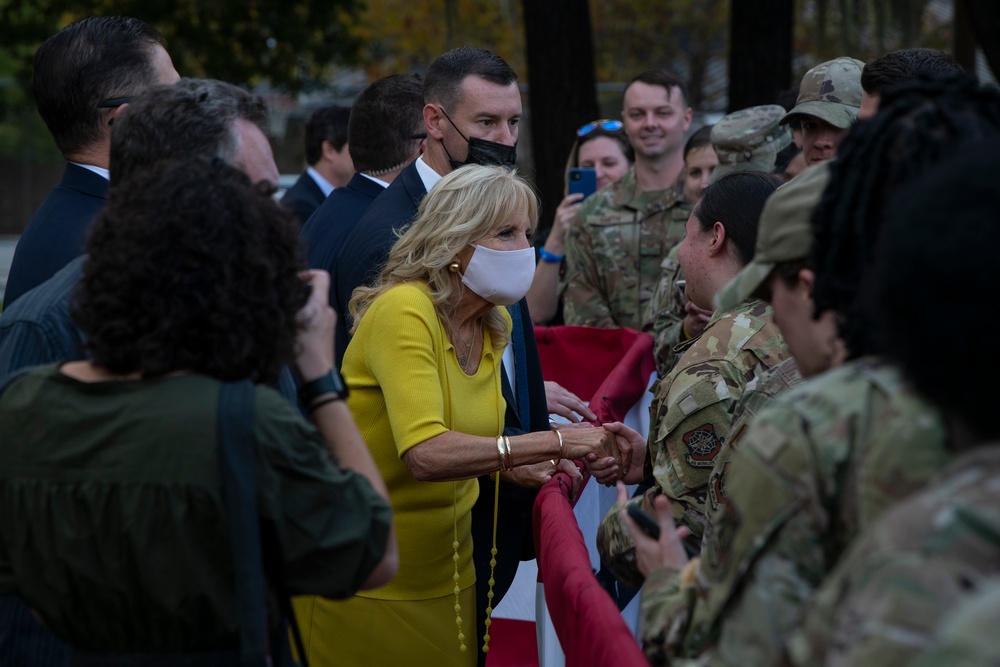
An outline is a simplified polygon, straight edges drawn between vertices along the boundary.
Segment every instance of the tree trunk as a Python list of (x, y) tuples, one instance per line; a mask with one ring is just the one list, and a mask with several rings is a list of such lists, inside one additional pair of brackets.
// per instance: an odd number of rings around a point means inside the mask
[(729, 74), (729, 110), (733, 111), (757, 105), (776, 103), (780, 92), (790, 87), (791, 79), (793, 0), (732, 0), (731, 7)]
[(534, 180), (542, 201), (541, 224), (545, 227), (550, 226), (554, 212), (562, 198), (565, 162), (575, 139), (575, 129), (598, 117), (599, 111), (596, 94), (595, 60), (588, 0), (522, 0), (528, 72), (531, 135), (535, 171)]

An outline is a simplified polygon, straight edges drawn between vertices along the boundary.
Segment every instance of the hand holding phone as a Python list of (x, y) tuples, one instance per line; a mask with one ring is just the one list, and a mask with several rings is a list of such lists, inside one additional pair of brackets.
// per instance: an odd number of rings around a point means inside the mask
[(597, 191), (597, 183), (596, 170), (592, 168), (570, 168), (568, 176), (569, 180), (568, 185), (568, 194), (581, 194), (585, 198)]
[(661, 532), (659, 523), (652, 517), (648, 514), (637, 504), (632, 503), (627, 505), (626, 511), (633, 520), (645, 534), (655, 540), (659, 540)]

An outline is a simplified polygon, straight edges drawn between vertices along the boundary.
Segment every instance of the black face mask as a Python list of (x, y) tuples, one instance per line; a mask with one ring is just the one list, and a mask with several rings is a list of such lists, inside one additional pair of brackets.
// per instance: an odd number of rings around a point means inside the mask
[(462, 138), (466, 140), (468, 145), (468, 155), (464, 162), (455, 161), (452, 157), (445, 146), (445, 151), (448, 156), (451, 167), (457, 169), (465, 165), (474, 164), (488, 166), (498, 166), (515, 167), (516, 155), (516, 146), (511, 146), (473, 137), (468, 139), (458, 128), (442, 107), (442, 112)]

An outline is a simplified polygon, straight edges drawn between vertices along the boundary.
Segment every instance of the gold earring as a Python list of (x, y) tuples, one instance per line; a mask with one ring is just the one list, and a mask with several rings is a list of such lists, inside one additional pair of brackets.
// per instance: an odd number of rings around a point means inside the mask
[(459, 271), (460, 267), (460, 263), (456, 261), (455, 261), (450, 264), (449, 264), (448, 268), (451, 273), (456, 273)]

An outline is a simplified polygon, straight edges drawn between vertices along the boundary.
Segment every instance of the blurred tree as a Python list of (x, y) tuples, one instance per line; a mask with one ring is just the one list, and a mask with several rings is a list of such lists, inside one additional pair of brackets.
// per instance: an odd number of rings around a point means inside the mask
[(729, 110), (734, 111), (752, 106), (776, 103), (781, 92), (790, 86), (792, 60), (793, 0), (732, 0), (730, 25), (729, 82)]
[(23, 85), (30, 80), (31, 55), (42, 41), (72, 21), (91, 15), (128, 15), (147, 21), (163, 33), (177, 70), (186, 76), (208, 76), (242, 84), (252, 85), (266, 80), (276, 87), (294, 91), (309, 87), (319, 81), (333, 62), (353, 62), (360, 50), (356, 27), (362, 0), (303, 0), (292, 3), (282, 0), (247, 0), (243, 2), (228, 2), (224, 0), (0, 0), (0, 45), (17, 63), (11, 75)]
[(563, 196), (565, 162), (575, 139), (573, 129), (599, 117), (596, 93), (594, 48), (587, 0), (523, 0), (524, 21), (530, 86), (530, 120), (535, 170), (534, 181), (540, 194), (543, 208), (543, 226), (551, 225), (551, 217)]
[(433, 59), (451, 48), (467, 45), (488, 49), (503, 57), (520, 75), (524, 76), (525, 62), (521, 6), (516, 0), (368, 0), (358, 19), (356, 35), (363, 45), (359, 60), (372, 79), (395, 73), (412, 71), (423, 72)]
[(592, 6), (598, 81), (627, 81), (642, 71), (651, 68), (666, 68), (687, 79), (690, 91), (691, 103), (694, 108), (718, 108), (726, 90), (708, 90), (709, 71), (713, 63), (724, 70), (730, 4), (724, 0), (665, 0), (654, 5), (634, 0), (605, 0)]
[[(880, 0), (873, 2), (862, 0), (795, 0), (795, 15), (793, 52), (795, 56), (793, 82), (809, 68), (818, 63), (840, 56), (848, 56), (868, 61), (897, 49), (919, 46), (947, 50), (952, 48), (953, 23), (952, 18), (955, 0), (936, 2), (929, 0)], [(997, 6), (994, 0), (985, 0), (984, 5)]]

